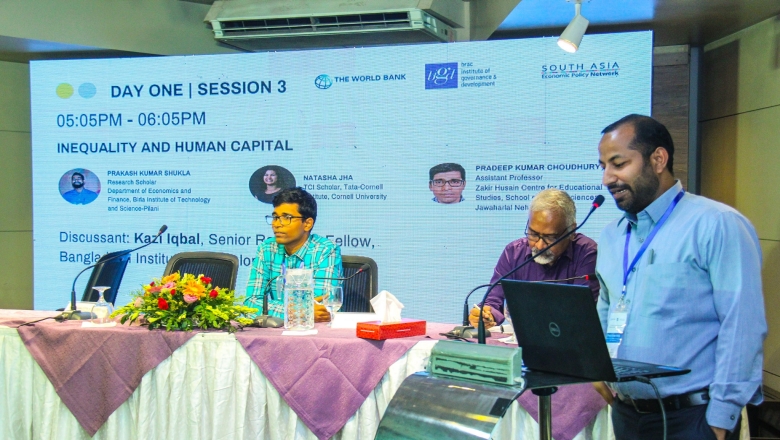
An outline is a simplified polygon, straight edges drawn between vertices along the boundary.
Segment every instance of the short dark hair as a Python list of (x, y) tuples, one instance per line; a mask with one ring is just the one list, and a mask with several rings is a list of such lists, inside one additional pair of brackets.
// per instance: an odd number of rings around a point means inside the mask
[(274, 207), (287, 203), (292, 204), (297, 204), (299, 213), (303, 216), (303, 219), (312, 218), (316, 223), (317, 211), (317, 206), (316, 199), (309, 193), (300, 187), (290, 188), (284, 189), (277, 193), (272, 202)]
[(665, 126), (651, 117), (637, 114), (630, 114), (607, 126), (601, 133), (604, 134), (611, 132), (626, 124), (630, 124), (634, 127), (635, 134), (634, 138), (630, 144), (629, 148), (640, 151), (646, 161), (659, 146), (667, 150), (669, 157), (667, 164), (667, 168), (673, 175), (673, 164), (674, 146), (672, 138), (669, 132)]
[(435, 175), (441, 173), (454, 171), (458, 171), (461, 175), (461, 179), (465, 180), (466, 178), (465, 169), (460, 165), (456, 163), (443, 163), (435, 166), (430, 169), (429, 174), (429, 180), (433, 180)]
[(71, 180), (73, 180), (73, 179), (76, 175), (80, 176), (83, 181), (85, 179), (83, 174), (79, 172), (73, 172), (71, 176)]

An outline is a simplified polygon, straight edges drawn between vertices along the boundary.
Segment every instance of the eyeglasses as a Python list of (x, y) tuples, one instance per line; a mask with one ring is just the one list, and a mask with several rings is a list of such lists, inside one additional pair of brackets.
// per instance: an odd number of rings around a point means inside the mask
[(552, 235), (540, 234), (534, 231), (527, 226), (526, 229), (525, 234), (528, 239), (529, 243), (537, 243), (540, 239), (548, 246), (553, 243), (568, 232), (569, 227), (561, 233), (556, 235)]
[(465, 182), (464, 180), (460, 179), (445, 180), (441, 179), (434, 179), (436, 180), (431, 180), (430, 183), (434, 186), (439, 187), (443, 187), (447, 184), (454, 188), (457, 187), (462, 187)]
[(296, 218), (301, 219), (305, 218), (301, 216), (281, 215), (283, 216), (269, 215), (265, 216), (267, 224), (272, 225), (276, 220), (283, 226), (287, 226), (291, 224), (292, 220)]

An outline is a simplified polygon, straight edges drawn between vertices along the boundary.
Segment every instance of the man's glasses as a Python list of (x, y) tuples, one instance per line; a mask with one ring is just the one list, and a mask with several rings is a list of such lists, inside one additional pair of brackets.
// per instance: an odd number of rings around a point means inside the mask
[(454, 188), (463, 186), (463, 185), (465, 181), (461, 179), (444, 180), (442, 179), (434, 179), (436, 180), (431, 180), (430, 183), (434, 186), (439, 187), (443, 187), (447, 184)]
[(281, 215), (283, 216), (269, 215), (265, 216), (267, 224), (272, 225), (276, 220), (283, 226), (287, 226), (291, 224), (292, 220), (296, 218), (301, 219), (305, 218), (301, 216)]
[(537, 243), (540, 239), (548, 246), (553, 243), (568, 232), (569, 228), (568, 228), (563, 232), (559, 234), (555, 235), (540, 234), (534, 231), (527, 226), (526, 229), (525, 234), (528, 239), (529, 243)]

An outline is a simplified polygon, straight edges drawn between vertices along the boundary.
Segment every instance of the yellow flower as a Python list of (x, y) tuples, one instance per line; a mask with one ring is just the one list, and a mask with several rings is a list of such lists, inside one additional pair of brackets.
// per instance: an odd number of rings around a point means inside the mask
[(177, 272), (175, 272), (171, 274), (162, 278), (161, 283), (162, 284), (166, 284), (171, 281), (175, 282), (179, 280), (181, 275)]
[(187, 295), (195, 296), (200, 298), (200, 297), (204, 296), (205, 292), (205, 287), (198, 280), (192, 279), (187, 281), (183, 289), (182, 294)]

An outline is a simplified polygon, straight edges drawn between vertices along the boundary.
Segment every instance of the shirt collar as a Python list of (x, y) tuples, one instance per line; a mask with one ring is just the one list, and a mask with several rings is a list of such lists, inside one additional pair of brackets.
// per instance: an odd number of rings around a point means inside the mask
[(674, 185), (655, 200), (642, 211), (638, 214), (624, 213), (621, 223), (624, 218), (633, 224), (637, 223), (639, 216), (645, 215), (654, 223), (658, 222), (679, 192), (683, 190), (680, 180), (676, 180)]
[(277, 253), (282, 254), (286, 258), (294, 256), (303, 261), (305, 256), (309, 253), (312, 245), (312, 238), (313, 234), (310, 234), (305, 243), (293, 254), (288, 256), (284, 247), (282, 244), (276, 243), (277, 247)]

